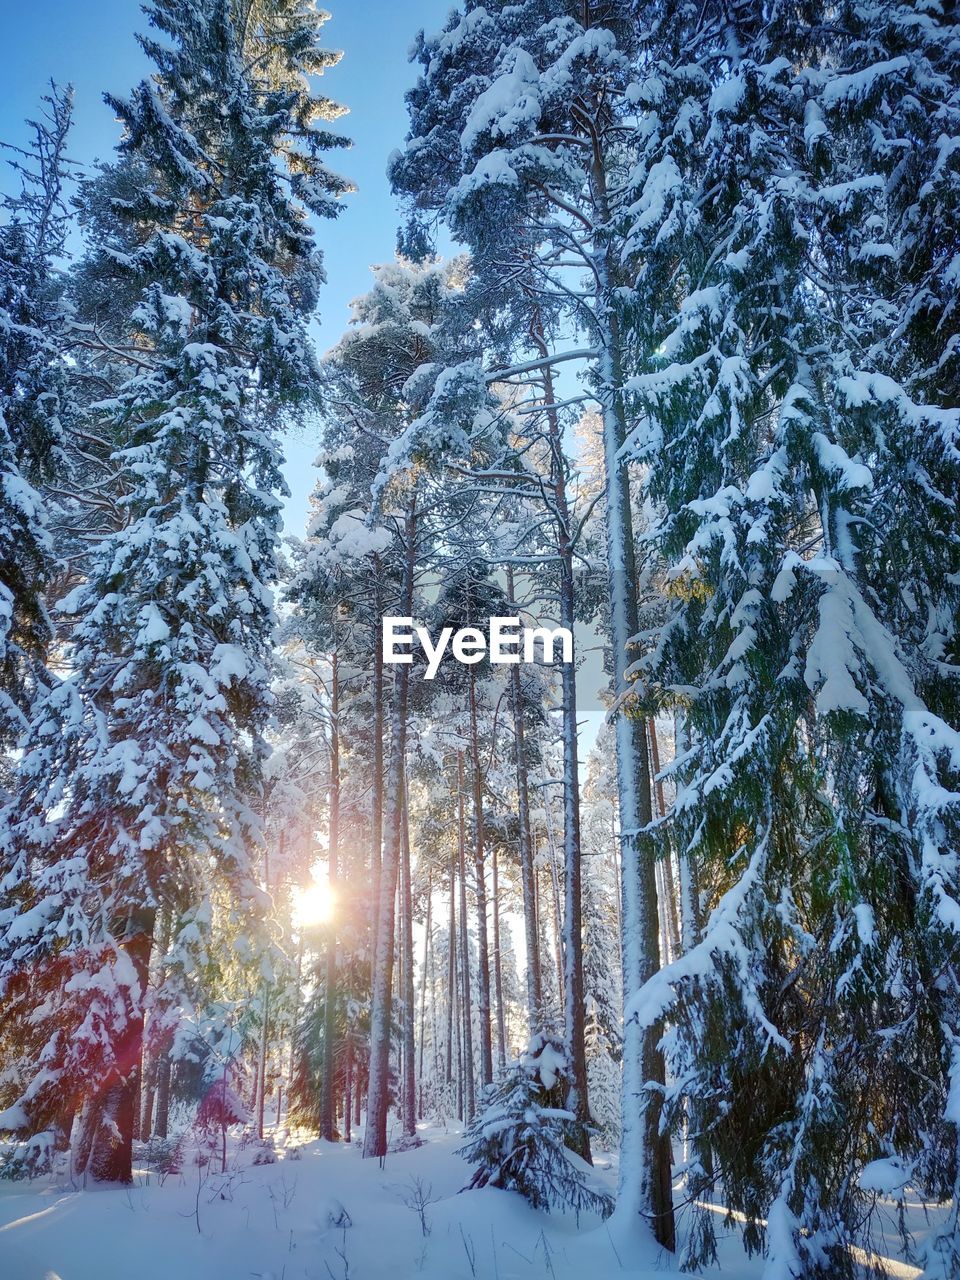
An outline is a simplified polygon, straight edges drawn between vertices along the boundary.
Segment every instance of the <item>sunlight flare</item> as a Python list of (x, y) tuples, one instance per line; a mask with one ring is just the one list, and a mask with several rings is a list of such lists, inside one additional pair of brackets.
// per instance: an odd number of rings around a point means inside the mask
[(334, 895), (328, 880), (314, 878), (308, 885), (297, 887), (293, 895), (293, 920), (296, 927), (301, 930), (319, 927), (329, 922), (333, 915), (334, 903)]

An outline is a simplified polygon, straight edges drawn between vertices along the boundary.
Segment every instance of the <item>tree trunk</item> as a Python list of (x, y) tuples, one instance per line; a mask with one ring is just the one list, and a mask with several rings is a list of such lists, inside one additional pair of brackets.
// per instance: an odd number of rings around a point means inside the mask
[[(672, 855), (668, 843), (658, 862), (659, 872), (658, 897), (662, 922), (662, 931), (666, 940), (662, 955), (668, 962), (679, 955), (681, 939)], [(663, 783), (657, 779), (661, 769), (659, 745), (655, 721), (651, 716), (648, 721), (648, 733), (657, 817), (665, 817), (666, 805)]]
[[(520, 667), (518, 663), (510, 665), (510, 681), (514, 734), (519, 826), (519, 852), (526, 952), (526, 975), (528, 1028), (531, 1035), (542, 1029), (543, 995), (531, 826)], [(514, 601), (514, 579), (512, 566), (507, 566), (507, 584), (511, 605)]]
[(344, 1116), (344, 1140), (348, 1145), (351, 1141), (352, 1094), (353, 1084), (353, 1061), (354, 1057), (352, 1036), (348, 1031), (346, 1049)]
[(269, 1027), (269, 988), (264, 980), (262, 988), (262, 1021), (260, 1037), (258, 1074), (257, 1078), (256, 1113), (257, 1134), (261, 1140), (264, 1135), (264, 1118), (266, 1094), (267, 1059)]
[[(418, 1117), (423, 1120), (424, 1112), (423, 1085), (424, 1073), (424, 1056), (428, 976), (430, 970), (432, 914), (432, 870), (428, 875), (423, 965), (421, 984), (419, 1042), (419, 1048), (417, 1078), (419, 1084)], [(434, 1035), (434, 1053), (436, 1057), (436, 1039)]]
[[(461, 1017), (457, 1016), (454, 1020), (456, 1089), (456, 1115), (463, 1121), (466, 1115), (465, 1094), (464, 1060), (462, 1038)], [(455, 997), (460, 996), (457, 1002), (457, 1008), (462, 1010), (462, 975), (458, 969), (456, 974), (457, 986), (455, 990)]]
[(494, 846), (492, 853), (492, 903), (494, 982), (498, 1040), (498, 1065), (501, 1071), (505, 1070), (507, 1061), (506, 1026), (503, 992), (500, 929), (498, 862), (497, 850)]
[(550, 839), (549, 843), (550, 861), (550, 875), (554, 952), (561, 1012), (566, 1021), (566, 994), (565, 971), (559, 879), (555, 844)]
[(291, 1024), (290, 1047), (287, 1076), (288, 1086), (288, 1093), (292, 1085), (295, 1069), (297, 1041), (297, 1030), (299, 1019), (302, 988), (303, 966), (303, 939), (302, 934), (298, 937), (297, 946), (297, 963)]
[[(377, 918), (370, 1033), (370, 1055), (367, 1114), (363, 1156), (383, 1159), (387, 1150), (387, 1122), (389, 1102), (389, 1070), (395, 930), (395, 907), (401, 850), (409, 672), (408, 664), (398, 664), (396, 668), (392, 720), (392, 748), (388, 797), (389, 815), (379, 881), (379, 909)], [(405, 519), (406, 551), (402, 592), (402, 616), (412, 616), (416, 527), (416, 500), (414, 496)]]
[[(168, 1122), (169, 1086), (169, 1058), (170, 1036), (169, 1031), (158, 1037), (151, 1032), (154, 1014), (144, 1028), (144, 1061), (141, 1092), (140, 1136), (145, 1141), (153, 1136), (159, 1116), (158, 1089), (164, 1062), (166, 1063), (165, 1073), (164, 1128)], [(157, 934), (157, 944), (151, 955), (151, 966), (155, 966), (154, 986), (157, 990), (162, 987), (164, 976), (164, 961), (169, 947), (172, 924), (170, 908), (160, 911), (156, 922)], [(160, 1136), (167, 1137), (165, 1132)]]
[(463, 1023), (463, 1067), (465, 1118), (468, 1122), (474, 1116), (476, 1105), (472, 1025), (472, 1007), (467, 916), (465, 833), (464, 776), (463, 753), (458, 751), (457, 760), (458, 802), (458, 848), (460, 899), (460, 927), (462, 999), (461, 1003)]
[[(575, 663), (571, 661), (561, 666), (563, 710), (562, 715), (564, 819), (564, 1011), (565, 1047), (572, 1077), (565, 1104), (582, 1123), (577, 1153), (585, 1160), (591, 1162), (588, 1126), (590, 1120), (587, 1083), (583, 960), (579, 757)], [(573, 547), (570, 535), (565, 489), (558, 483), (558, 504), (564, 527), (561, 544), (560, 601), (560, 621), (573, 635), (575, 624), (575, 605), (573, 567)], [(552, 400), (552, 382), (548, 382), (548, 393)]]
[(155, 910), (132, 908), (120, 923), (116, 933), (118, 947), (131, 960), (136, 982), (130, 991), (125, 1023), (112, 1040), (113, 1064), (98, 1093), (87, 1098), (82, 1110), (79, 1136), (73, 1169), (75, 1176), (89, 1173), (96, 1182), (132, 1182), (132, 1149), (134, 1126), (139, 1103), (138, 1075), (143, 1046), (144, 1002), (155, 923)]
[[(565, 1106), (582, 1122), (578, 1154), (589, 1162), (591, 1158), (587, 1126), (590, 1121), (587, 1080), (583, 962), (579, 758), (575, 653), (570, 662), (561, 665), (564, 822), (564, 1042), (571, 1078)], [(566, 487), (567, 467), (560, 419), (557, 411), (552, 370), (544, 370), (544, 402), (549, 432), (552, 488), (560, 567), (559, 596), (561, 625), (575, 635), (574, 528), (569, 509)], [(537, 311), (530, 330), (541, 357), (550, 354)]]
[(478, 964), (478, 994), (480, 1030), (481, 1080), (484, 1087), (493, 1081), (489, 950), (487, 926), (487, 896), (486, 892), (483, 805), (483, 780), (478, 728), (475, 675), (472, 665), (469, 669), (469, 698), (473, 787), (475, 887), (477, 918)]
[[(678, 879), (679, 887), (681, 946), (684, 953), (690, 950), (699, 941), (701, 925), (699, 895), (695, 867), (687, 849), (679, 849), (678, 854)], [(689, 733), (685, 718), (682, 714), (678, 713), (675, 720), (675, 756), (682, 756), (689, 748)]]
[[(373, 748), (371, 810), (371, 841), (372, 937), (374, 944), (371, 948), (371, 988), (374, 980), (376, 960), (376, 941), (378, 934), (378, 922), (383, 831), (383, 787), (384, 765), (383, 737), (384, 677), (382, 647), (380, 598), (378, 585), (373, 643), (373, 713), (372, 742)], [(379, 556), (374, 556), (375, 571), (379, 574)]]
[(169, 1045), (165, 1045), (159, 1057), (157, 1071), (156, 1114), (154, 1132), (159, 1138), (164, 1139), (168, 1138), (169, 1115), (169, 1105), (172, 1068)]
[(447, 997), (446, 1059), (445, 1070), (446, 1082), (448, 1086), (453, 1084), (453, 1035), (455, 1012), (457, 974), (456, 953), (456, 918), (455, 905), (456, 883), (456, 851), (452, 852), (449, 872), (450, 878)]
[(142, 1141), (147, 1141), (152, 1135), (153, 1115), (156, 1081), (156, 1061), (153, 1056), (145, 1054), (141, 1080), (141, 1105), (139, 1129), (139, 1136)]
[(403, 1130), (405, 1137), (416, 1137), (417, 1100), (416, 1075), (415, 1019), (416, 1013), (414, 967), (411, 868), (408, 807), (406, 793), (403, 802), (401, 856), (401, 912), (402, 968), (403, 1038), (402, 1045), (403, 1067)]
[[(623, 403), (618, 321), (610, 303), (613, 286), (610, 267), (613, 250), (601, 242), (594, 260), (599, 282), (598, 327), (602, 337), (600, 367), (606, 495), (606, 523), (617, 760), (620, 825), (624, 1003), (660, 968), (660, 958), (655, 859), (642, 834), (652, 817), (649, 766), (644, 719), (629, 709), (632, 687), (629, 645), (639, 630), (629, 481), (622, 449), (626, 433)], [(665, 1077), (659, 1026), (642, 1028), (635, 1018), (627, 1018), (624, 1029), (621, 1163), (617, 1206), (619, 1218), (634, 1225), (651, 1224), (657, 1242), (672, 1250), (675, 1246), (669, 1138), (659, 1132), (661, 1094), (646, 1083), (663, 1084)], [(601, 204), (605, 207), (605, 178), (602, 163), (595, 164), (594, 178)]]
[[(324, 1140), (333, 1142), (336, 1136), (334, 1109), (336, 1057), (336, 1012), (338, 976), (337, 969), (337, 934), (334, 915), (326, 922), (325, 957), (324, 1046), (320, 1115), (320, 1135)], [(328, 879), (332, 895), (337, 880), (339, 852), (340, 772), (339, 708), (338, 656), (336, 646), (336, 622), (334, 621), (333, 649), (331, 654), (330, 775), (328, 842)]]

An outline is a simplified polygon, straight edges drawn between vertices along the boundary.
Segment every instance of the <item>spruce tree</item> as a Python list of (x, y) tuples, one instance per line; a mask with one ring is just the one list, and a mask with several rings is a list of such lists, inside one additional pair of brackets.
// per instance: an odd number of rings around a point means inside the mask
[(26, 149), (14, 149), (13, 173), (20, 181), (20, 192), (3, 200), (8, 219), (0, 230), (0, 747), (10, 747), (25, 727), (38, 686), (46, 683), (45, 662), (52, 631), (44, 597), (54, 563), (45, 501), (38, 487), (57, 472), (62, 459), (64, 402), (67, 379), (63, 358), (64, 317), (56, 262), (64, 250), (68, 219), (62, 187), (70, 169), (65, 150), (71, 122), (72, 91), (52, 84), (41, 119), (29, 122), (32, 138)]
[(305, 80), (331, 62), (316, 46), (318, 13), (300, 0), (271, 0), (236, 9), (224, 0), (158, 0), (147, 13), (162, 38), (141, 40), (158, 71), (127, 99), (107, 99), (125, 125), (124, 152), (141, 160), (151, 179), (118, 211), (146, 230), (142, 245), (123, 260), (141, 289), (134, 320), (146, 350), (139, 368), (96, 413), (107, 426), (122, 420), (129, 440), (116, 456), (131, 478), (123, 527), (96, 547), (87, 579), (61, 606), (75, 621), (68, 654), (70, 674), (42, 700), (33, 719), (16, 804), (5, 817), (3, 977), (22, 1014), (38, 1006), (52, 1011), (36, 1074), (11, 1114), (17, 1127), (36, 1129), (67, 1102), (84, 1105), (77, 1163), (98, 1179), (129, 1181), (131, 1136), (144, 1017), (145, 983), (158, 908), (170, 909), (175, 922), (169, 948), (173, 970), (202, 971), (211, 917), (211, 876), (226, 890), (226, 914), (249, 928), (262, 900), (255, 878), (264, 736), (271, 712), (269, 686), (281, 481), (279, 428), (315, 396), (318, 377), (305, 326), (323, 273), (306, 214), (333, 215), (345, 184), (326, 169), (320, 157), (337, 140), (316, 122), (333, 114)]
[[(690, 748), (677, 765), (678, 792), (668, 829), (681, 857), (697, 864), (708, 913), (701, 941), (628, 1003), (627, 1015), (653, 1025), (666, 1011), (673, 1022), (667, 1113), (689, 1123), (691, 1195), (698, 1199), (719, 1181), (724, 1202), (744, 1214), (747, 1247), (767, 1249), (770, 1276), (853, 1275), (876, 1189), (898, 1196), (909, 1181), (937, 1200), (950, 1196), (956, 1174), (956, 1127), (948, 1103), (955, 1064), (957, 882), (946, 852), (956, 837), (955, 616), (956, 533), (921, 523), (910, 489), (929, 485), (928, 458), (938, 459), (933, 511), (956, 484), (955, 464), (934, 438), (957, 428), (913, 378), (914, 401), (897, 377), (911, 363), (891, 303), (908, 291), (907, 253), (885, 252), (884, 229), (906, 220), (892, 135), (903, 137), (889, 81), (898, 59), (875, 61), (890, 32), (848, 50), (827, 7), (678, 5), (649, 27), (656, 63), (634, 90), (650, 121), (646, 154), (633, 172), (634, 200), (626, 247), (644, 304), (629, 317), (637, 374), (630, 382), (634, 456), (649, 468), (648, 494), (660, 513), (651, 540), (662, 557), (671, 606), (644, 665), (651, 686), (685, 716)], [(950, 1274), (955, 1238), (948, 1228), (930, 1253), (929, 1274)], [(713, 1253), (712, 1227), (704, 1214), (691, 1237), (693, 1259)], [(931, 560), (943, 567), (932, 580), (938, 599), (919, 616)]]

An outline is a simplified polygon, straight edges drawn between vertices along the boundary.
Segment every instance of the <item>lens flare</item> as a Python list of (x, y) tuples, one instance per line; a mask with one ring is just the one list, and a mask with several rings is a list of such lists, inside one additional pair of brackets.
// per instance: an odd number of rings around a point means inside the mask
[(333, 914), (334, 896), (328, 881), (314, 878), (308, 885), (294, 889), (293, 900), (293, 922), (298, 929), (305, 930), (321, 926), (329, 922)]

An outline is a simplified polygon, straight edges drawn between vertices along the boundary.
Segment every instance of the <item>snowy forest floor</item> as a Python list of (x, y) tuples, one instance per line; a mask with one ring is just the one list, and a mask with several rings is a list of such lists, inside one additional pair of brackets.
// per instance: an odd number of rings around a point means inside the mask
[[(518, 1195), (490, 1188), (458, 1195), (470, 1172), (456, 1153), (460, 1132), (423, 1126), (421, 1148), (389, 1154), (384, 1165), (361, 1159), (359, 1147), (311, 1141), (299, 1148), (286, 1130), (275, 1131), (276, 1163), (253, 1165), (261, 1145), (228, 1141), (226, 1173), (222, 1173), (219, 1150), (205, 1168), (197, 1164), (197, 1140), (184, 1141), (182, 1170), (159, 1180), (156, 1173), (140, 1168), (132, 1187), (79, 1190), (57, 1177), (26, 1183), (0, 1182), (0, 1276), (5, 1280), (241, 1280), (406, 1280), (510, 1280), (543, 1276), (548, 1280), (613, 1280), (626, 1274), (648, 1280), (675, 1269), (666, 1255), (626, 1256), (600, 1220), (535, 1212)], [(762, 1260), (745, 1258), (736, 1229), (719, 1223), (721, 1268), (702, 1273), (706, 1280), (754, 1280), (762, 1274)], [(918, 1246), (935, 1224), (936, 1214), (918, 1206), (910, 1214)], [(612, 1191), (617, 1177), (614, 1159), (598, 1154), (596, 1179)], [(896, 1255), (893, 1211), (884, 1216), (890, 1233), (876, 1246)], [(917, 1268), (896, 1262), (886, 1272), (897, 1280), (919, 1275)]]

